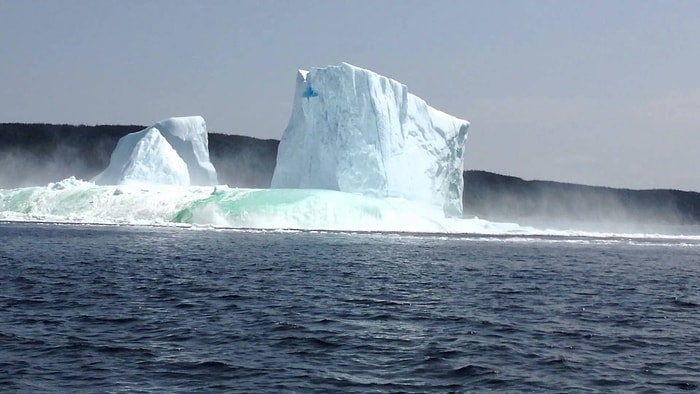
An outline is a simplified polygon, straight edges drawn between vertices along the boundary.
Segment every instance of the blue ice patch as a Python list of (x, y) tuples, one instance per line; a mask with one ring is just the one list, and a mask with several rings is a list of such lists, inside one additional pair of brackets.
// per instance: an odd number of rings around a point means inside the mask
[(309, 84), (306, 89), (303, 93), (303, 97), (307, 98), (312, 97), (316, 97), (318, 96), (318, 92), (316, 92)]

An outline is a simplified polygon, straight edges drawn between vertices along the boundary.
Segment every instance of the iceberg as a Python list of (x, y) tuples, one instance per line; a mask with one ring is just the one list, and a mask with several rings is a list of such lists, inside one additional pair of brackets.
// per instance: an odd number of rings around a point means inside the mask
[(431, 107), (422, 99), (408, 92), (407, 87), (396, 81), (367, 70), (345, 63), (338, 66), (300, 70), (297, 75), (295, 96), (291, 118), (281, 138), (276, 164), (271, 184), (272, 188), (328, 189), (383, 198), (398, 198), (440, 209), (448, 218), (462, 215), (463, 169), (463, 154), (469, 123)]
[[(207, 128), (204, 119), (198, 116), (165, 119), (149, 127), (121, 138), (112, 153), (108, 167), (90, 182), (71, 178), (43, 187), (0, 190), (0, 220), (187, 226), (210, 226), (222, 228), (305, 230), (407, 232), (474, 232), (491, 230), (477, 219), (466, 221), (461, 218), (463, 185), (462, 168), (464, 147), (469, 123), (428, 106), (425, 101), (409, 93), (405, 85), (367, 70), (347, 64), (299, 72), (292, 116), (281, 140), (270, 189), (244, 189), (218, 185), (217, 173), (209, 159)], [(518, 226), (508, 224), (497, 231), (522, 231)]]
[(121, 138), (111, 156), (109, 166), (92, 180), (99, 185), (117, 185), (133, 183), (146, 183), (191, 186), (209, 186), (217, 184), (216, 170), (209, 159), (207, 127), (204, 119), (198, 116), (165, 119), (143, 130), (129, 134)]

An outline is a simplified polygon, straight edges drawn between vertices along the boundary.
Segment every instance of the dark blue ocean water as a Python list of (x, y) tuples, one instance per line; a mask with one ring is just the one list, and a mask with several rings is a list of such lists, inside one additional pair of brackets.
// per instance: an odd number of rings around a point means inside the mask
[(298, 232), (257, 232), (154, 228), (16, 224), (0, 224), (0, 392), (235, 392), (364, 393), (379, 392), (697, 392), (700, 379), (700, 245), (654, 240), (454, 236), (450, 237)]

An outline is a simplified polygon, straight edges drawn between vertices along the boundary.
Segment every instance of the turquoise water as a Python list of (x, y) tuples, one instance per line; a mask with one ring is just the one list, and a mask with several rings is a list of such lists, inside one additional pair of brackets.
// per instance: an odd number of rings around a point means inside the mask
[(376, 232), (451, 233), (576, 236), (587, 235), (591, 236), (676, 237), (700, 238), (700, 226), (665, 227), (661, 228), (627, 226), (617, 222), (613, 228), (596, 227), (596, 223), (569, 227), (549, 228), (545, 226), (538, 228), (522, 226), (515, 223), (501, 223), (472, 218), (459, 219), (445, 218), (441, 211), (418, 205), (399, 199), (382, 199), (328, 190), (298, 189), (242, 189), (223, 187), (192, 187), (145, 185), (98, 186), (71, 178), (48, 186), (0, 190), (0, 220), (69, 223), (112, 224), (171, 226), (196, 226), (226, 228), (318, 230)]
[(88, 182), (73, 181), (66, 184), (56, 184), (46, 187), (0, 190), (0, 219), (79, 223), (161, 225), (165, 224), (249, 228), (277, 228), (367, 231), (395, 231), (440, 232), (446, 230), (430, 210), (420, 209), (404, 201), (391, 201), (335, 191), (302, 189), (239, 189), (223, 187), (186, 187), (143, 185), (113, 186), (97, 186)]

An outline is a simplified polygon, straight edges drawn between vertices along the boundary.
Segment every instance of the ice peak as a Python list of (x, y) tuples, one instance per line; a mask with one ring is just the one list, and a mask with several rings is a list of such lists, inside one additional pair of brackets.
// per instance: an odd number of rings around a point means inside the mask
[(464, 144), (469, 123), (428, 106), (423, 100), (408, 92), (406, 86), (394, 80), (348, 63), (298, 72), (294, 105), (291, 118), (281, 140), (271, 187), (282, 188), (323, 188), (383, 197), (398, 197), (441, 208), (449, 216), (461, 215), (463, 185), (462, 176)]
[(217, 185), (216, 171), (209, 160), (208, 137), (205, 120), (200, 116), (189, 116), (164, 119), (141, 131), (129, 134), (121, 138), (111, 156), (109, 166), (92, 180), (98, 184), (151, 183), (185, 185)]

